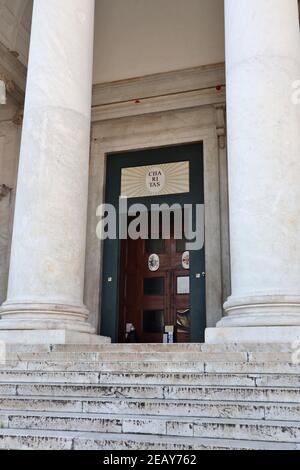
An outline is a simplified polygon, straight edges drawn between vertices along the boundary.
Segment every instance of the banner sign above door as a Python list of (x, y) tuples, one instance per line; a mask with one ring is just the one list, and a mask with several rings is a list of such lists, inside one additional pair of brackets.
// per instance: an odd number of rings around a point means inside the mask
[(161, 164), (150, 166), (144, 166), (128, 168), (123, 168), (121, 171), (121, 197), (125, 197), (129, 198), (178, 194), (190, 192), (189, 169), (189, 161)]

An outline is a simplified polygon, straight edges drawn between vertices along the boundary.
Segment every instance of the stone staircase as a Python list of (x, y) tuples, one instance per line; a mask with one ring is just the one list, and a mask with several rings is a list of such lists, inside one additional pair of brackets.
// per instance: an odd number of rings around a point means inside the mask
[(133, 449), (166, 450), (227, 449), (275, 449), (300, 450), (300, 365), (292, 364), (292, 351), (288, 345), (206, 345), (194, 344), (154, 345), (103, 345), (30, 346), (8, 345), (6, 362), (0, 364), (0, 449), (52, 449), (129, 450)]

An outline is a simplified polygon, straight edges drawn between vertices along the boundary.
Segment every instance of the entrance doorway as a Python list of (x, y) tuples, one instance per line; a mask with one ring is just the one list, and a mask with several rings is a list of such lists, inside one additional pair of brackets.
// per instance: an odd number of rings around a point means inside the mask
[[(174, 329), (174, 342), (203, 342), (206, 323), (205, 290), (205, 244), (196, 249), (188, 249), (184, 240), (175, 235), (171, 225), (170, 237), (127, 239), (120, 238), (103, 240), (102, 292), (101, 303), (101, 334), (112, 338), (112, 342), (126, 342), (126, 331), (131, 323), (135, 326), (138, 342), (163, 342), (165, 330)], [(136, 204), (142, 204), (147, 212), (151, 213), (153, 205), (179, 205), (182, 209), (188, 205), (194, 209), (200, 205), (204, 208), (203, 151), (203, 145), (199, 143), (107, 155), (106, 174), (106, 203), (118, 209), (116, 232), (119, 236), (123, 211), (120, 207), (120, 199), (125, 195), (128, 208)], [(126, 212), (129, 223), (131, 216)]]

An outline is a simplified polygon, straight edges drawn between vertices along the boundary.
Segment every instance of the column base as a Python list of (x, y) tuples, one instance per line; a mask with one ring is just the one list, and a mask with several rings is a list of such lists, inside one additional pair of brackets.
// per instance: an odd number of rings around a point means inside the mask
[(45, 303), (17, 303), (5, 302), (0, 309), (0, 332), (3, 330), (8, 331), (12, 330), (17, 331), (39, 330), (43, 331), (54, 330), (69, 330), (73, 332), (84, 333), (92, 335), (96, 333), (95, 328), (87, 322), (89, 312), (84, 305), (68, 305)]
[(224, 305), (224, 308), (227, 314), (218, 324), (218, 327), (243, 327), (284, 326), (300, 326), (300, 296), (284, 295), (255, 295), (246, 297), (230, 297)]
[(256, 326), (250, 327), (219, 327), (206, 329), (205, 336), (205, 342), (211, 344), (229, 344), (236, 343), (234, 344), (244, 343), (248, 344), (271, 343), (291, 343), (300, 342), (300, 326)]
[(25, 345), (41, 344), (45, 345), (50, 344), (96, 344), (111, 343), (111, 339), (107, 337), (97, 335), (62, 329), (55, 329), (53, 330), (0, 330), (0, 342), (8, 344), (27, 344)]
[(30, 303), (18, 303), (6, 302), (0, 309), (1, 320), (0, 321), (0, 341), (5, 343), (22, 344), (89, 344), (110, 343), (112, 339), (105, 337), (97, 336), (95, 328), (87, 322), (88, 314), (88, 310), (82, 305), (73, 305)]

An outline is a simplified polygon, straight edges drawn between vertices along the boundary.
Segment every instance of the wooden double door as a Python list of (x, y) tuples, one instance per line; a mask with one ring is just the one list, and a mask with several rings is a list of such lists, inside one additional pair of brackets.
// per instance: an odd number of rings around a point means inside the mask
[(190, 282), (189, 253), (186, 249), (186, 243), (184, 239), (175, 240), (173, 232), (169, 239), (150, 240), (133, 240), (129, 239), (122, 242), (121, 253), (121, 268), (119, 342), (126, 342), (126, 333), (132, 324), (135, 328), (137, 336), (137, 341), (144, 343), (163, 343), (163, 335), (166, 329), (174, 331), (174, 342), (187, 342), (191, 341), (190, 332), (191, 323), (190, 312)]

